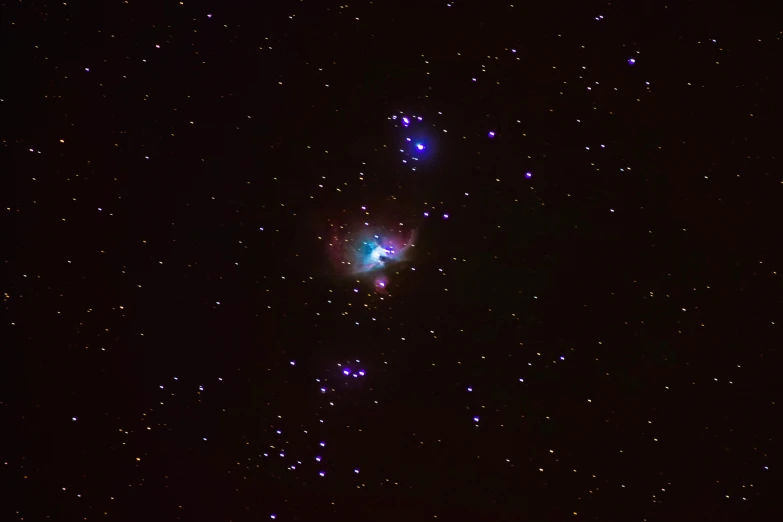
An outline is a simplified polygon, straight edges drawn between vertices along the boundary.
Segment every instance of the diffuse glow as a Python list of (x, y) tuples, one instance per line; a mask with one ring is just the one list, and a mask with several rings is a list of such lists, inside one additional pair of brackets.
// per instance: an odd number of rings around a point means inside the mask
[[(406, 238), (399, 234), (391, 234), (383, 235), (379, 234), (367, 235), (359, 241), (358, 247), (354, 253), (355, 259), (353, 273), (364, 273), (380, 271), (391, 264), (406, 260), (407, 251), (412, 244), (414, 234), (412, 233)], [(377, 286), (386, 287), (386, 281), (382, 275), (376, 280)]]
[(389, 270), (401, 263), (409, 260), (409, 249), (414, 246), (415, 236), (415, 231), (389, 230), (381, 226), (371, 231), (366, 225), (352, 230), (341, 228), (342, 233), (333, 237), (330, 243), (330, 256), (340, 272), (353, 276), (370, 276), (376, 292), (386, 295), (389, 285)]
[[(407, 235), (401, 231), (391, 232), (383, 230), (369, 231), (364, 227), (355, 233), (347, 232), (344, 237), (335, 236), (330, 244), (333, 261), (339, 265), (350, 274), (362, 274), (379, 272), (390, 265), (407, 259), (408, 250), (413, 244), (415, 233), (410, 231)], [(379, 273), (378, 286), (386, 286), (385, 278)]]
[(398, 253), (392, 241), (385, 243), (377, 235), (372, 238), (362, 241), (361, 245), (357, 254), (357, 258), (356, 269), (360, 272), (365, 272), (384, 267), (389, 262), (398, 259)]

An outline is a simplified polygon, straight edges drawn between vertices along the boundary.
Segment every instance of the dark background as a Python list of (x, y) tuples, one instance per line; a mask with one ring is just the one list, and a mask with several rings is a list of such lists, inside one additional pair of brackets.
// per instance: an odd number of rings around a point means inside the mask
[[(769, 520), (777, 477), (782, 292), (780, 125), (780, 18), (743, 2), (559, 2), (350, 2), (131, 2), (9, 2), (2, 5), (3, 67), (2, 103), (5, 219), (13, 233), (5, 236), (1, 425), (10, 438), (0, 456), (5, 492), (18, 491), (2, 502), (3, 520), (294, 520), (531, 520)], [(330, 224), (352, 227), (364, 220), (362, 204), (378, 222), (401, 223), (419, 234), (409, 262), (391, 277), (388, 296), (336, 272), (326, 255)], [(428, 143), (414, 173), (398, 150), (412, 132)], [(338, 365), (360, 359), (363, 379), (342, 378)], [(407, 131), (391, 115), (423, 116)]]

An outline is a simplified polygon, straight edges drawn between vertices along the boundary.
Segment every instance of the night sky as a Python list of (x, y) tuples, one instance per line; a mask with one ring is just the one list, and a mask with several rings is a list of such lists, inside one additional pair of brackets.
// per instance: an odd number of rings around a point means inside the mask
[(764, 521), (779, 492), (783, 284), (780, 76), (782, 27), (774, 12), (724, 1), (531, 2), (282, 0), (221, 2), (113, 0), (102, 2), (6, 2), (2, 7), (4, 66), (2, 98), (4, 182), (3, 325), (0, 425), (8, 438), (1, 448), (2, 520), (209, 521)]

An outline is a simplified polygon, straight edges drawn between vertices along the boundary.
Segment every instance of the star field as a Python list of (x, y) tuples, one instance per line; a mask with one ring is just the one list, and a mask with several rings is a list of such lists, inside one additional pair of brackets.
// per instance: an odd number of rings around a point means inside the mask
[(5, 383), (0, 394), (0, 422), (12, 438), (0, 455), (3, 485), (14, 492), (2, 504), (2, 520), (364, 521), (623, 521), (768, 520), (779, 484), (780, 385), (783, 308), (783, 256), (779, 247), (783, 180), (779, 157), (781, 29), (773, 12), (739, 3), (593, 2), (567, 3), (330, 1), (229, 2), (111, 0), (107, 2), (8, 3), (1, 8), (8, 77), (1, 92), (6, 183), (3, 307)]

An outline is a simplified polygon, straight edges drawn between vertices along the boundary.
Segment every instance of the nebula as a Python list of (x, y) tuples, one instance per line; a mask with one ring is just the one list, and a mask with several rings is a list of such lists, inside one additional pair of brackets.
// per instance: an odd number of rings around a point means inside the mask
[(395, 245), (395, 240), (375, 234), (371, 237), (362, 238), (359, 243), (355, 255), (354, 272), (359, 273), (364, 273), (381, 269), (393, 262), (401, 260), (407, 247), (406, 245)]
[(365, 225), (351, 230), (346, 226), (338, 227), (329, 244), (330, 257), (339, 271), (346, 275), (358, 276), (367, 275), (372, 275), (377, 290), (385, 292), (388, 282), (387, 273), (404, 261), (409, 260), (409, 250), (415, 239), (415, 231), (390, 230), (384, 227), (377, 227), (373, 228)]

